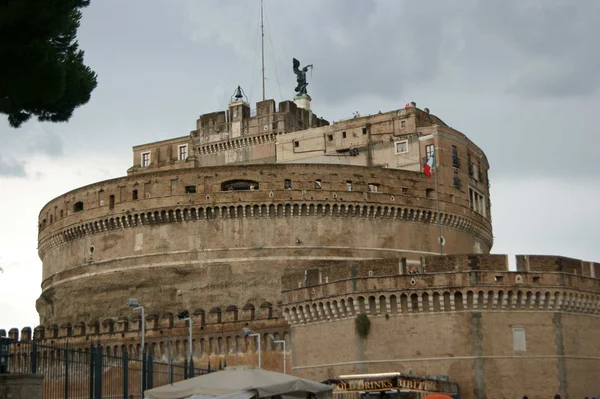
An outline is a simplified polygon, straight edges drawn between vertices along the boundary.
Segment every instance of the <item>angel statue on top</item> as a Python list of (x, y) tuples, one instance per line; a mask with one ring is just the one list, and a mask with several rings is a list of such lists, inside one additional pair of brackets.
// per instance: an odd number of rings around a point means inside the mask
[(312, 64), (300, 69), (300, 61), (294, 58), (293, 59), (293, 68), (294, 72), (297, 76), (297, 85), (295, 89), (297, 96), (307, 95), (307, 86), (308, 84), (306, 80), (306, 73), (308, 70), (308, 68), (313, 68)]

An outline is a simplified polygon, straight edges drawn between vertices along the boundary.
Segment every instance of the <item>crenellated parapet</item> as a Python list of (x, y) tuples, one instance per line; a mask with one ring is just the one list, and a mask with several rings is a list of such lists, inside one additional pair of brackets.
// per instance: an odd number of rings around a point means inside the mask
[[(599, 316), (600, 312), (600, 279), (593, 277), (600, 264), (566, 258), (549, 256), (530, 256), (528, 270), (508, 271), (508, 261), (505, 255), (457, 255), (449, 256), (423, 257), (420, 262), (393, 261), (389, 260), (352, 262), (347, 264), (286, 273), (282, 279), (283, 290), (281, 307), (285, 318), (292, 325), (322, 322), (354, 317), (361, 313), (372, 315), (401, 316), (463, 311), (504, 311), (535, 312), (544, 311), (574, 313)], [(519, 256), (518, 269), (523, 269), (526, 256)]]

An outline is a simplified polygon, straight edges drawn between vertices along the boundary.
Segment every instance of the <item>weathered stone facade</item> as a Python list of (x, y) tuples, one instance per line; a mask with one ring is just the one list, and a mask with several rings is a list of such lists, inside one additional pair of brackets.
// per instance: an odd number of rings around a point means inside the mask
[[(133, 147), (133, 163), (126, 176), (81, 187), (50, 201), (40, 212), (38, 252), (43, 262), (42, 294), (36, 303), (41, 323), (35, 330), (36, 339), (80, 345), (102, 342), (111, 354), (127, 349), (132, 356), (140, 355), (140, 316), (127, 307), (127, 298), (137, 297), (146, 310), (146, 349), (159, 359), (167, 359), (167, 340), (172, 339), (174, 360), (182, 360), (189, 346), (187, 325), (176, 316), (186, 310), (193, 320), (193, 354), (202, 363), (255, 364), (256, 344), (241, 333), (244, 326), (261, 333), (263, 367), (281, 370), (282, 357), (272, 338), (287, 341), (288, 368), (298, 375), (319, 379), (352, 372), (413, 371), (424, 375), (447, 374), (460, 383), (464, 397), (537, 396), (528, 389), (530, 380), (513, 392), (495, 379), (499, 372), (535, 367), (549, 379), (545, 393), (580, 393), (571, 386), (579, 383), (572, 370), (585, 370), (572, 343), (578, 340), (599, 342), (590, 335), (598, 316), (598, 265), (562, 258), (519, 257), (518, 274), (508, 272), (506, 256), (489, 255), (493, 242), (487, 159), (481, 148), (425, 109), (408, 106), (403, 109), (330, 123), (292, 102), (262, 101), (254, 113), (244, 101), (234, 100), (227, 111), (201, 115), (190, 135)], [(503, 331), (513, 324), (526, 328), (527, 352), (514, 354)], [(372, 333), (366, 340), (355, 336), (354, 315), (363, 312), (372, 317)], [(435, 149), (437, 183), (421, 171)], [(440, 229), (445, 241), (442, 257), (438, 240)], [(597, 371), (596, 347), (589, 362)], [(31, 330), (22, 330), (21, 339), (31, 339)]]
[[(460, 386), (461, 397), (490, 398), (515, 397), (548, 398), (558, 394), (563, 398), (591, 397), (600, 392), (600, 381), (592, 376), (600, 374), (600, 339), (596, 336), (600, 325), (600, 280), (592, 277), (600, 264), (559, 257), (519, 257), (518, 271), (508, 272), (506, 256), (500, 255), (424, 256), (418, 270), (409, 275), (393, 261), (348, 262), (344, 265), (307, 270), (311, 278), (305, 279), (305, 273), (287, 271), (283, 278), (282, 310), (292, 329), (292, 369), (295, 375), (320, 380), (344, 374), (380, 373), (393, 371), (423, 376), (446, 375)], [(368, 335), (362, 338), (355, 329), (355, 317), (361, 313), (369, 315), (371, 325)]]

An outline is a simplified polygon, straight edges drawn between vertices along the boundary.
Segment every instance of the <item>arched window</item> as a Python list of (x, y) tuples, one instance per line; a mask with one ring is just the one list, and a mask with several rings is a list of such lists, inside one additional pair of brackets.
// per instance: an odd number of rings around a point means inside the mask
[(80, 202), (76, 202), (73, 206), (73, 211), (74, 213), (79, 212), (84, 210), (84, 207), (83, 202), (79, 201)]
[(221, 190), (224, 191), (247, 191), (258, 190), (259, 186), (258, 182), (249, 180), (231, 180), (222, 183)]

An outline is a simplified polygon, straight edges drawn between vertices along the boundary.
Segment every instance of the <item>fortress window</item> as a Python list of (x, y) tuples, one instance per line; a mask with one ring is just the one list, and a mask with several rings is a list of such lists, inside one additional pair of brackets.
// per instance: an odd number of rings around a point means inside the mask
[(298, 148), (300, 143), (298, 142), (300, 141), (296, 140), (294, 142), (294, 147)]
[(84, 210), (84, 207), (83, 202), (79, 201), (80, 202), (76, 202), (73, 206), (73, 212), (79, 212)]
[(512, 329), (513, 341), (513, 350), (516, 351), (526, 351), (526, 347), (525, 330), (523, 327), (513, 327)]
[(145, 152), (141, 154), (141, 167), (148, 167), (150, 164), (150, 152)]
[(50, 223), (53, 223), (53, 215), (50, 215)]
[(292, 181), (289, 179), (285, 179), (284, 184), (284, 189), (291, 189), (292, 187)]
[(63, 218), (64, 212), (61, 208), (60, 213), (60, 218)]
[(185, 193), (188, 194), (196, 193), (196, 186), (194, 185), (190, 186), (186, 186), (185, 189)]
[(367, 129), (368, 128), (364, 127), (362, 129), (362, 134), (365, 135), (367, 134)]
[(318, 180), (315, 180), (314, 188), (318, 190), (318, 189), (322, 189), (322, 181), (320, 179), (316, 179)]
[(434, 198), (434, 194), (435, 190), (433, 189), (428, 188), (427, 190), (426, 188), (426, 197), (429, 198)]
[(395, 150), (396, 154), (407, 153), (408, 151), (408, 141), (406, 140), (403, 141), (395, 142)]
[(254, 190), (258, 190), (259, 186), (259, 183), (255, 181), (245, 180), (233, 180), (222, 183), (221, 190), (224, 191), (243, 191), (247, 190), (250, 191)]
[(109, 209), (114, 209), (115, 205), (115, 197), (114, 195), (110, 195), (109, 198)]
[(379, 184), (375, 183), (369, 183), (368, 185), (370, 193), (371, 192), (378, 192), (379, 186)]
[(425, 146), (426, 154), (426, 160), (429, 160), (430, 157), (433, 156), (434, 150), (434, 145), (432, 144)]
[(486, 215), (486, 209), (485, 198), (482, 194), (470, 187), (469, 188), (469, 193), (470, 205), (471, 209), (485, 217)]
[(187, 144), (185, 145), (179, 145), (178, 149), (179, 151), (179, 158), (177, 158), (181, 161), (183, 161), (187, 160), (188, 156), (188, 148)]
[(139, 190), (135, 189), (132, 192), (132, 198), (133, 200), (137, 200), (138, 198), (138, 191)]
[(346, 131), (343, 131), (342, 133), (342, 137), (345, 138), (347, 137), (347, 135)]
[(352, 185), (352, 181), (346, 181), (347, 191), (352, 191), (353, 186)]
[(452, 145), (452, 161), (453, 167), (458, 168), (460, 167), (459, 159), (458, 155), (458, 151), (456, 146)]
[(333, 134), (329, 134), (331, 135), (328, 135), (328, 139), (329, 141), (333, 141), (334, 137)]
[(458, 174), (458, 170), (454, 170), (453, 185), (455, 188), (460, 189), (462, 188), (462, 183), (460, 179)]
[(406, 121), (401, 121), (401, 128), (406, 128)]

